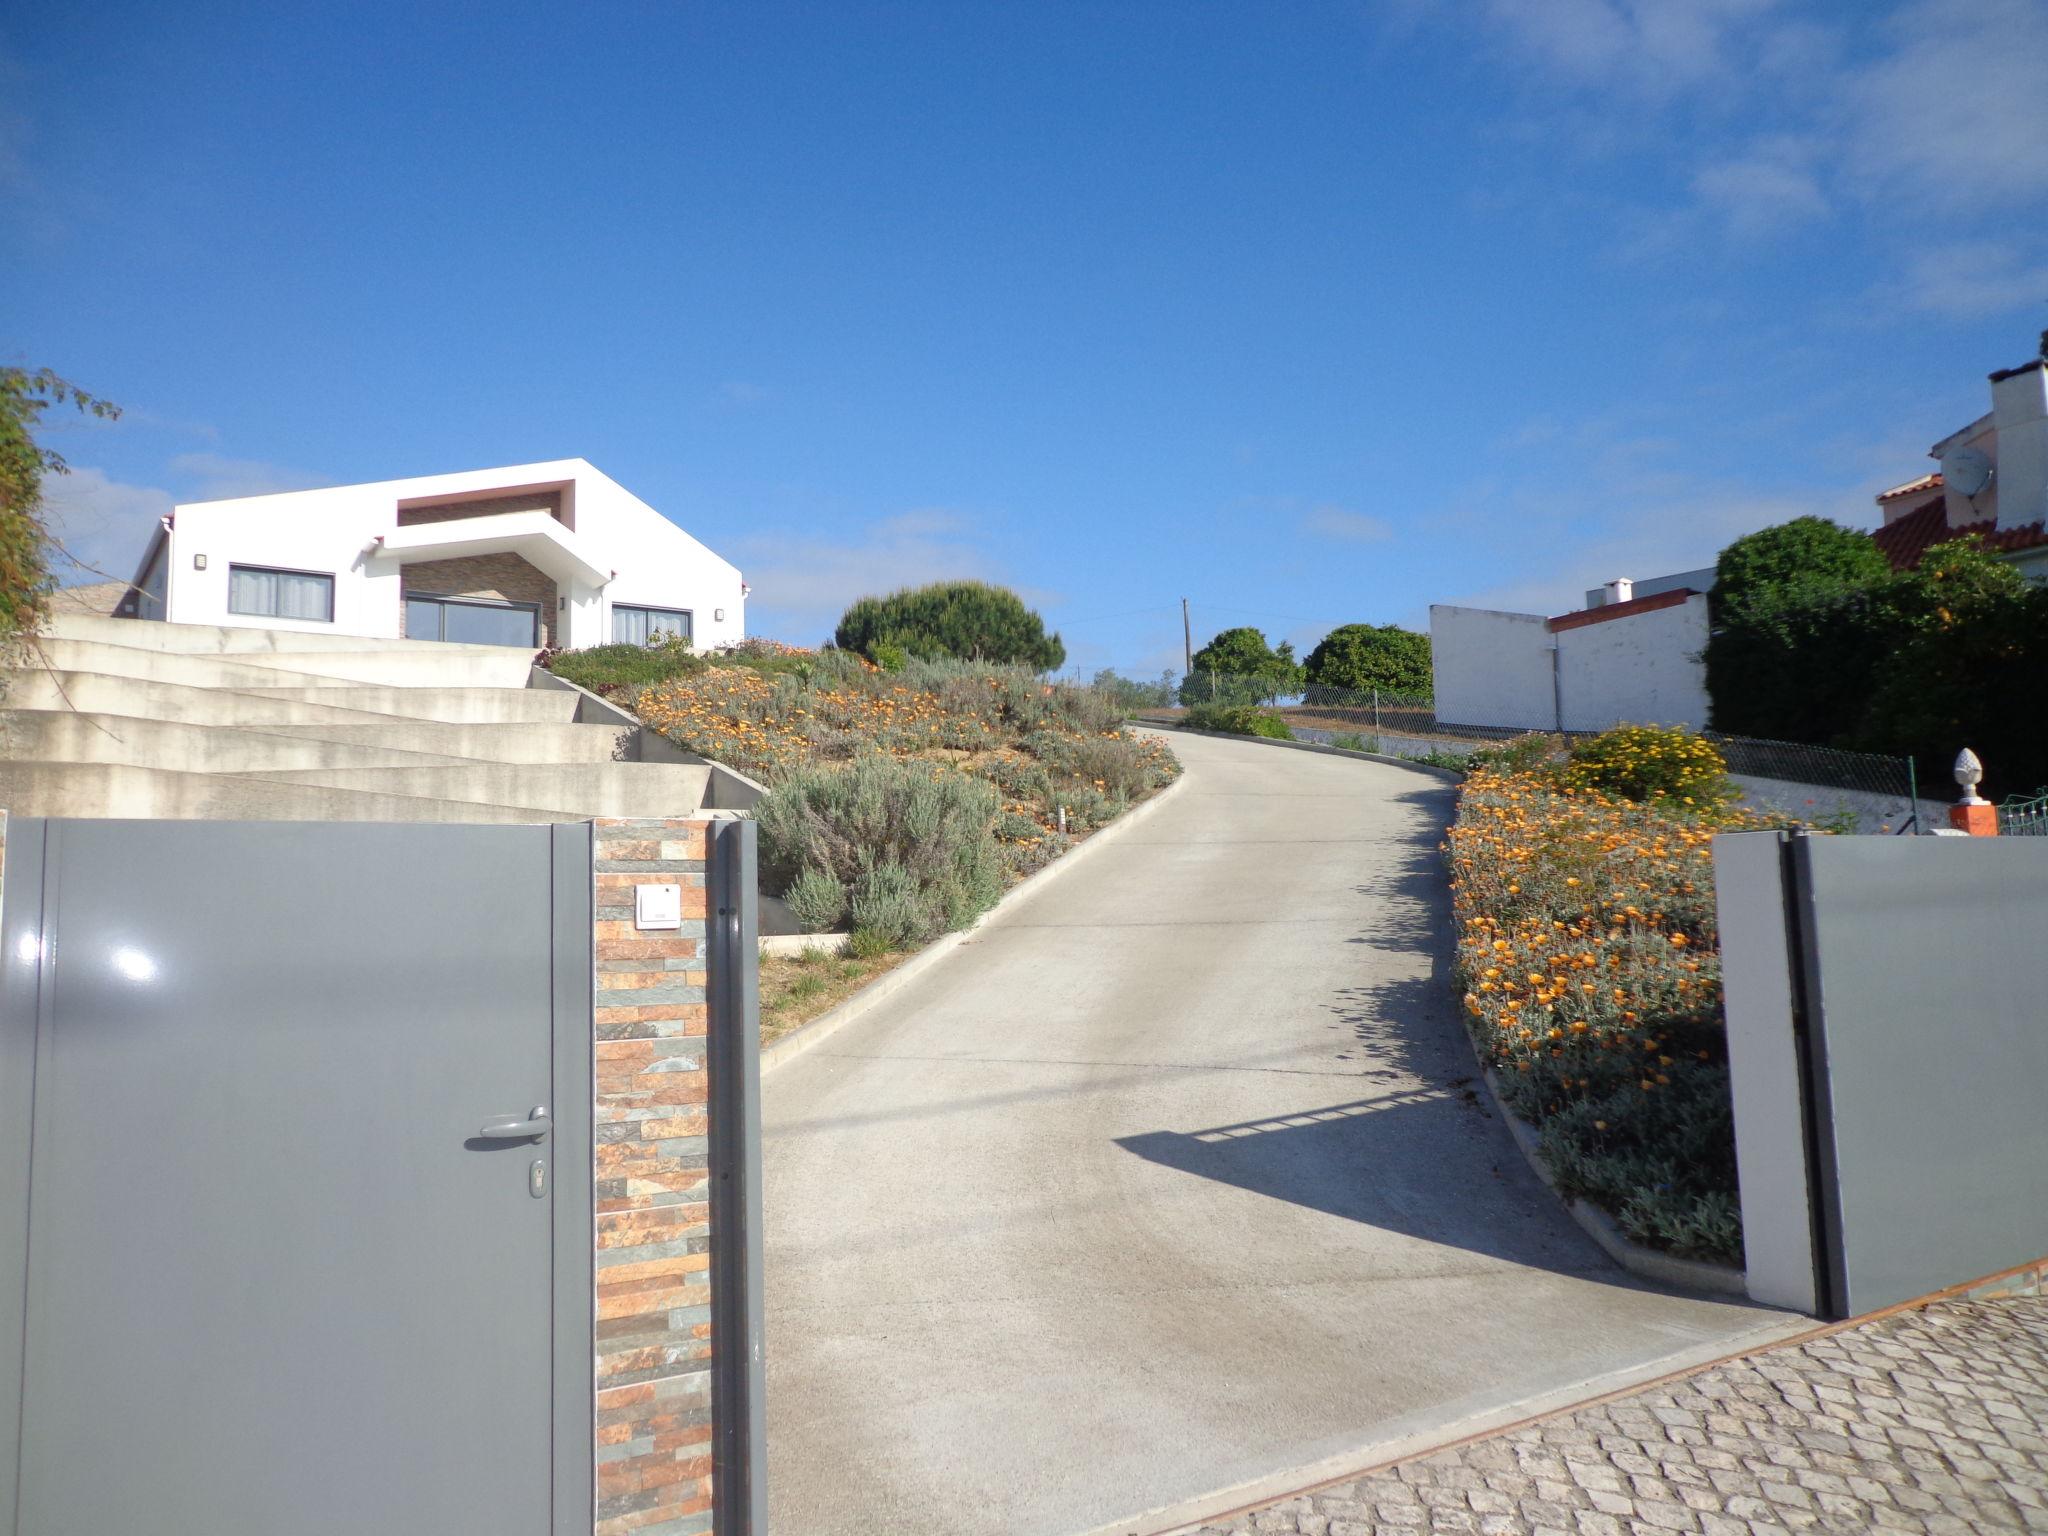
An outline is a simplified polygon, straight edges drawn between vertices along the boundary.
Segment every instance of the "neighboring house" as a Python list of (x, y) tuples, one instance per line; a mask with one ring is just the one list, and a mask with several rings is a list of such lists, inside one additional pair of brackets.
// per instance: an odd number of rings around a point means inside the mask
[[(1586, 609), (1556, 617), (1437, 605), (1430, 609), (1436, 716), (1449, 724), (1528, 729), (1600, 730), (1620, 722), (1705, 726), (1709, 707), (1703, 655), (1709, 632), (1707, 598), (1716, 572), (1710, 567), (1645, 581), (1616, 581), (1587, 593)], [(1992, 410), (1929, 450), (1943, 469), (1878, 494), (1883, 523), (1871, 537), (1896, 571), (1915, 568), (1928, 547), (1973, 533), (2036, 581), (2048, 583), (2048, 359), (1991, 374)]]
[(743, 639), (746, 588), (737, 569), (583, 459), (180, 505), (154, 531), (119, 616), (179, 623), (515, 646), (576, 648), (676, 634), (700, 649)]
[(1992, 411), (1934, 445), (1928, 454), (1945, 468), (1883, 492), (1876, 499), (1884, 521), (1872, 538), (1896, 570), (1913, 570), (1930, 546), (1973, 533), (2038, 582), (2048, 582), (2048, 361), (2035, 360), (2018, 368), (1991, 374)]
[(1705, 726), (1709, 707), (1700, 655), (1708, 638), (1706, 589), (1713, 583), (1711, 568), (1636, 583), (1621, 578), (1589, 594), (1588, 608), (1555, 617), (1441, 605), (1430, 608), (1435, 714), (1445, 724), (1526, 729), (1596, 731), (1622, 723)]

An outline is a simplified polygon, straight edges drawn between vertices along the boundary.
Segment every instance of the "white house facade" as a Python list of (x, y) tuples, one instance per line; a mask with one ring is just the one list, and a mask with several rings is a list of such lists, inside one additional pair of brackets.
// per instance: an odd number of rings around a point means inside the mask
[(676, 634), (700, 649), (742, 640), (747, 587), (734, 567), (584, 459), (568, 460), (180, 505), (154, 531), (120, 614), (183, 623), (518, 646), (576, 648)]

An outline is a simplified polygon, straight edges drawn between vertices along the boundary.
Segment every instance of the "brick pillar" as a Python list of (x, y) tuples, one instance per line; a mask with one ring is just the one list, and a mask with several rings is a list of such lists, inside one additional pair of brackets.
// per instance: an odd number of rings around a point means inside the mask
[[(612, 820), (596, 822), (594, 927), (595, 985), (594, 1133), (596, 1452), (596, 1536), (700, 1536), (712, 1522), (712, 1424), (705, 973), (704, 969), (706, 828), (702, 822)], [(682, 895), (680, 928), (645, 932), (635, 926), (635, 886), (678, 883)]]
[(1973, 836), (1997, 836), (1997, 808), (1986, 800), (1960, 802), (1950, 807), (1949, 818), (1951, 827)]

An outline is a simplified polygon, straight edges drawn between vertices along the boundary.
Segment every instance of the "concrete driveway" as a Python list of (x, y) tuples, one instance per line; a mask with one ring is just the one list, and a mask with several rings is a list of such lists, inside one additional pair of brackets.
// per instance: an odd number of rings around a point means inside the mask
[(1437, 846), (1453, 797), (1443, 780), (1391, 765), (1176, 735), (1189, 780), (1157, 813), (997, 921), (873, 1013), (767, 1078), (765, 1163), (769, 1488), (777, 1536), (870, 1536), (878, 1532), (1063, 1536), (1753, 1330), (1778, 1314), (1647, 1290), (1608, 1262), (1535, 1179), (1482, 1099), (1445, 975), (1450, 934)]

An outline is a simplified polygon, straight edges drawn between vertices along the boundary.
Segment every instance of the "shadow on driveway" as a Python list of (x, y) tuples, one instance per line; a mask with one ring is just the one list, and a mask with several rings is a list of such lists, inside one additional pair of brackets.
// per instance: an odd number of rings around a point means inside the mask
[[(1187, 1131), (1156, 1131), (1117, 1139), (1117, 1145), (1156, 1164), (1360, 1223), (1517, 1264), (1580, 1275), (1609, 1267), (1529, 1172), (1478, 1090), (1478, 1061), (1451, 999), (1452, 913), (1438, 842), (1440, 821), (1353, 890), (1376, 901), (1371, 925), (1345, 942), (1378, 953), (1380, 964), (1359, 963), (1360, 982), (1339, 989), (1323, 1007), (1350, 1038), (1338, 1056), (1379, 1093), (1317, 1108)], [(1440, 816), (1447, 810), (1443, 791), (1429, 789), (1398, 797), (1423, 803)]]

